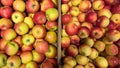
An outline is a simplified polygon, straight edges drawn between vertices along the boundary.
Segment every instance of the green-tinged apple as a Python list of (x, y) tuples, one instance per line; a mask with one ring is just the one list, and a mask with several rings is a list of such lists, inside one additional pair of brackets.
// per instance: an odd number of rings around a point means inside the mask
[(16, 30), (10, 29), (6, 29), (8, 30), (1, 31), (1, 37), (6, 40), (13, 40), (17, 35), (15, 31)]
[(45, 54), (46, 57), (49, 58), (55, 58), (57, 54), (57, 50), (56, 46), (52, 45), (49, 45), (49, 49), (48, 50)]
[(85, 67), (86, 68), (95, 68), (95, 65), (92, 63), (90, 62), (86, 64)]
[(19, 56), (17, 56), (13, 55), (15, 56), (10, 56), (7, 60), (7, 67), (10, 68), (19, 68), (21, 64), (21, 60)]
[(44, 27), (41, 25), (35, 25), (32, 29), (32, 33), (35, 38), (44, 38), (46, 34), (46, 30), (45, 27)]
[(78, 16), (80, 12), (79, 8), (74, 6), (72, 8), (71, 6), (70, 13), (72, 16)]
[(25, 17), (24, 19), (24, 23), (25, 23), (30, 27), (28, 28), (33, 28), (34, 24), (34, 23), (31, 17)]
[(87, 13), (79, 13), (78, 18), (79, 22), (85, 22), (86, 14)]
[(86, 65), (89, 61), (88, 57), (80, 55), (77, 55), (76, 58), (76, 62), (81, 65)]
[(2, 67), (6, 65), (7, 59), (7, 55), (3, 53), (1, 53), (0, 56), (0, 67)]
[(22, 42), (24, 45), (32, 45), (33, 44), (35, 40), (34, 36), (30, 34), (25, 34), (27, 35), (23, 35)]
[(104, 8), (104, 1), (100, 0), (95, 0), (92, 4), (94, 10), (100, 10)]
[(30, 61), (32, 62), (28, 62), (26, 65), (26, 68), (39, 68), (36, 62)]
[(26, 52), (22, 52), (20, 56), (21, 60), (23, 64), (27, 64), (28, 62), (32, 61), (33, 58), (32, 53), (33, 52), (27, 51)]
[(94, 60), (94, 61), (97, 67), (102, 68), (107, 68), (108, 67), (108, 63), (106, 59), (106, 58), (100, 56), (98, 57)]
[(63, 48), (67, 48), (70, 44), (70, 38), (66, 36), (63, 36), (61, 42), (62, 49)]
[(1, 18), (0, 21), (0, 28), (1, 30), (5, 30), (11, 28), (13, 25), (12, 21), (9, 19), (5, 18)]
[(9, 41), (8, 41), (4, 39), (0, 39), (0, 50), (4, 51), (6, 46)]
[(114, 14), (112, 15), (110, 20), (114, 22), (116, 25), (120, 24), (120, 14)]
[(6, 54), (11, 56), (12, 55), (18, 54), (17, 53), (19, 49), (19, 45), (15, 42), (12, 41), (8, 42), (8, 43), (5, 48), (5, 50)]
[(12, 6), (12, 5), (14, 1), (15, 0), (1, 0), (1, 4), (5, 6)]
[(57, 39), (57, 35), (56, 32), (52, 31), (48, 31), (45, 37), (45, 40), (52, 44), (56, 43)]
[(53, 21), (57, 20), (59, 13), (58, 15), (58, 10), (54, 8), (51, 8), (47, 9), (45, 13), (46, 13), (47, 20), (49, 21)]
[(33, 45), (22, 45), (21, 49), (22, 51), (23, 52), (28, 51), (32, 51), (33, 47)]
[(64, 65), (65, 63), (71, 65), (69, 66), (75, 67), (77, 63), (75, 59), (76, 58), (74, 58), (70, 56), (66, 56), (63, 60)]
[(83, 45), (79, 46), (79, 53), (84, 56), (89, 56), (91, 54), (92, 50), (92, 49), (89, 45), (85, 44), (81, 44)]
[(105, 44), (103, 41), (96, 41), (93, 46), (95, 48), (100, 52), (104, 51), (106, 45)]
[(63, 14), (66, 14), (69, 10), (70, 8), (68, 4), (62, 4), (61, 6), (61, 10)]
[(83, 0), (71, 0), (72, 7), (73, 6), (78, 6), (81, 2)]
[(90, 55), (89, 56), (90, 59), (94, 59), (98, 57), (99, 56), (99, 52), (94, 48), (92, 48), (92, 51)]
[(85, 38), (85, 42), (83, 42), (91, 47), (93, 46), (95, 41), (94, 40), (94, 39), (90, 37), (86, 37), (88, 38)]
[(42, 54), (34, 50), (32, 52), (33, 57), (33, 61), (37, 62), (38, 63), (44, 62), (43, 61), (45, 58), (46, 57)]
[(29, 30), (29, 26), (25, 23), (23, 22), (19, 22), (21, 23), (16, 23), (14, 26), (14, 28), (17, 34), (22, 35), (26, 34)]
[(76, 65), (75, 68), (84, 68), (84, 66), (82, 65)]
[(13, 2), (13, 6), (14, 10), (22, 12), (26, 11), (25, 10), (25, 2), (22, 0), (16, 0)]
[(12, 21), (15, 23), (19, 23), (24, 21), (24, 16), (22, 12), (16, 11), (12, 13)]

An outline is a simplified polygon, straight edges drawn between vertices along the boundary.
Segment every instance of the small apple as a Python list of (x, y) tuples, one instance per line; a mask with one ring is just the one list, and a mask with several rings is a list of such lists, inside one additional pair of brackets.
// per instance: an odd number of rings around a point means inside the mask
[(26, 11), (25, 10), (25, 2), (22, 0), (17, 0), (13, 2), (13, 6), (14, 10), (22, 12)]
[(86, 17), (86, 21), (93, 23), (95, 23), (97, 19), (97, 13), (95, 12), (90, 12), (88, 13), (87, 13)]
[(0, 53), (0, 67), (2, 67), (6, 65), (7, 61), (7, 55), (3, 53)]
[(0, 8), (0, 13), (1, 17), (8, 18), (10, 18), (13, 12), (12, 8), (8, 6), (5, 6)]
[(72, 18), (70, 14), (66, 14), (62, 15), (62, 24), (66, 24), (70, 23), (70, 22)]
[(57, 22), (49, 21), (47, 21), (45, 25), (46, 25), (46, 28), (47, 30), (56, 31), (58, 28)]
[(81, 65), (86, 65), (89, 61), (88, 57), (80, 55), (78, 55), (74, 58), (76, 58), (76, 62)]
[(36, 62), (30, 61), (32, 62), (28, 62), (26, 65), (26, 68), (38, 68), (38, 66)]
[(85, 22), (86, 14), (87, 13), (79, 13), (78, 18), (79, 22)]
[(8, 41), (4, 39), (0, 39), (0, 50), (4, 51), (6, 46), (9, 41)]
[(94, 10), (100, 10), (104, 8), (104, 1), (100, 0), (95, 0), (92, 4)]
[(17, 11), (16, 11), (12, 13), (12, 21), (15, 23), (19, 23), (24, 21), (24, 16), (21, 12)]
[(13, 55), (14, 56), (10, 56), (7, 60), (7, 67), (10, 68), (19, 68), (21, 64), (21, 61), (19, 56)]
[(38, 11), (40, 6), (38, 2), (39, 1), (33, 0), (30, 0), (26, 1), (26, 11), (29, 13), (34, 13)]
[(61, 6), (61, 10), (63, 14), (66, 14), (69, 10), (70, 8), (68, 4), (62, 4)]
[(35, 38), (44, 38), (46, 34), (46, 30), (45, 27), (44, 27), (41, 25), (35, 25), (32, 29), (32, 33)]
[(12, 40), (17, 36), (16, 32), (12, 29), (6, 29), (8, 30), (1, 31), (1, 37), (6, 40)]
[(47, 9), (45, 13), (46, 13), (47, 20), (49, 21), (53, 21), (57, 20), (59, 13), (58, 15), (58, 10), (54, 8), (51, 8)]
[[(32, 61), (33, 56), (32, 58), (32, 52), (28, 51), (24, 51), (26, 52), (22, 52), (20, 56), (22, 63), (25, 64), (31, 61)], [(27, 60), (26, 58), (27, 56)]]
[(24, 19), (24, 23), (25, 23), (30, 27), (28, 28), (33, 28), (34, 24), (34, 23), (31, 17), (25, 17)]
[(70, 43), (78, 46), (79, 44), (81, 39), (80, 39), (78, 35), (72, 35), (74, 36), (70, 36)]
[(104, 51), (106, 45), (105, 44), (103, 41), (96, 41), (93, 46), (95, 47), (93, 48), (95, 48), (100, 52)]
[(99, 52), (94, 48), (92, 48), (92, 51), (90, 55), (89, 56), (90, 59), (94, 59), (98, 57), (99, 56)]
[(46, 21), (46, 17), (44, 12), (36, 12), (33, 17), (33, 22), (34, 20), (35, 24), (40, 25), (45, 23)]
[(85, 39), (84, 43), (90, 46), (91, 47), (93, 47), (94, 43), (95, 42), (93, 38), (89, 37), (85, 38)]
[(15, 0), (1, 0), (1, 4), (5, 6), (12, 6), (12, 5), (14, 1)]
[(73, 16), (78, 16), (80, 12), (79, 8), (74, 6), (70, 8), (70, 14)]
[(28, 51), (32, 51), (33, 47), (32, 45), (22, 45), (21, 50), (23, 52)]
[(67, 48), (70, 44), (70, 38), (66, 36), (62, 37), (62, 39), (61, 44), (62, 48)]

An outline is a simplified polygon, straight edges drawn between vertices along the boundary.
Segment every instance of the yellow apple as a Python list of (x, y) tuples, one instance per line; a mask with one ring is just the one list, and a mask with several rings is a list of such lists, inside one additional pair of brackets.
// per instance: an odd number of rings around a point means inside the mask
[(29, 27), (30, 28), (32, 28), (34, 25), (34, 23), (31, 17), (26, 17), (25, 16), (24, 21)]

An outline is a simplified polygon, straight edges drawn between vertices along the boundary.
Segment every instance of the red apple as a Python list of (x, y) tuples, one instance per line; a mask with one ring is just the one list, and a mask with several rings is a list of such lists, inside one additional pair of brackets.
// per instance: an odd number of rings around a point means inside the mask
[(23, 52), (28, 51), (32, 51), (33, 47), (32, 45), (22, 45), (21, 49)]
[(7, 6), (12, 6), (14, 0), (1, 0), (2, 5)]
[(19, 43), (20, 48), (23, 44), (22, 43), (22, 36), (17, 36), (13, 41), (17, 43), (18, 45)]
[(53, 64), (54, 68), (57, 68), (57, 59), (53, 59), (55, 58), (51, 59), (46, 59), (45, 62), (48, 62)]
[(50, 0), (43, 0), (41, 4), (41, 11), (45, 12), (48, 8), (54, 8), (55, 6), (55, 4)]
[(62, 24), (68, 24), (71, 20), (72, 18), (70, 14), (65, 14), (63, 15), (62, 16)]
[(46, 24), (46, 29), (48, 30), (52, 30), (53, 31), (57, 30), (58, 26), (57, 27), (57, 22), (51, 21), (47, 21)]
[(110, 21), (109, 25), (107, 27), (108, 30), (111, 30), (116, 29), (116, 26), (114, 22)]
[(52, 63), (47, 62), (43, 62), (40, 67), (41, 68), (54, 68), (54, 65), (53, 67)]
[(62, 48), (67, 48), (70, 44), (70, 38), (66, 36), (64, 36), (63, 38), (62, 36), (62, 41), (61, 42)]
[(96, 22), (97, 18), (97, 13), (95, 12), (89, 12), (88, 14), (87, 12), (86, 19), (87, 21), (92, 23)]
[(36, 24), (40, 25), (45, 23), (46, 21), (46, 17), (44, 12), (36, 12), (34, 16), (33, 15), (33, 20), (35, 23)]
[(62, 0), (62, 3), (67, 3), (71, 0)]
[(74, 36), (70, 36), (70, 43), (75, 45), (79, 45), (80, 41), (80, 39), (78, 35), (72, 35)]
[(13, 11), (11, 7), (7, 6), (2, 7), (0, 9), (0, 13), (1, 17), (8, 18), (10, 18), (12, 14)]
[(118, 4), (114, 5), (111, 7), (111, 12), (114, 13), (120, 13), (120, 5)]
[(40, 6), (37, 0), (27, 0), (26, 3), (26, 11), (30, 13), (33, 13), (38, 11)]
[(86, 17), (86, 13), (79, 13), (78, 18), (79, 22), (84, 22)]

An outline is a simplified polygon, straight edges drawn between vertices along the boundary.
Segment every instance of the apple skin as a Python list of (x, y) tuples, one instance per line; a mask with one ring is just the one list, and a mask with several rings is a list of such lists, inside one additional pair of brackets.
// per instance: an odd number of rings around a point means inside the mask
[(36, 51), (42, 54), (45, 54), (48, 50), (49, 49), (48, 42), (47, 42), (43, 40), (43, 41), (38, 40), (38, 42), (37, 40), (34, 44), (34, 47)]
[(88, 14), (87, 12), (86, 19), (87, 21), (92, 23), (96, 22), (97, 18), (97, 16), (96, 12), (89, 12)]
[(113, 14), (110, 19), (112, 21), (117, 25), (119, 25), (120, 23), (120, 17), (119, 19), (120, 14)]
[(95, 48), (100, 52), (104, 51), (106, 45), (105, 44), (103, 41), (96, 41), (93, 46)]
[(76, 62), (81, 65), (86, 65), (89, 61), (88, 57), (80, 55), (78, 55), (74, 58), (76, 58)]
[(47, 9), (45, 13), (48, 21), (53, 21), (57, 20), (59, 13), (58, 15), (58, 10), (54, 8), (51, 8)]
[(120, 5), (116, 4), (117, 5), (113, 5), (111, 8), (111, 12), (115, 14), (119, 14), (120, 12)]
[(41, 25), (35, 25), (32, 29), (32, 33), (35, 38), (44, 38), (46, 35), (46, 31), (45, 27), (44, 27)]
[(26, 68), (38, 68), (38, 66), (36, 62), (30, 61), (32, 62), (28, 62), (26, 65)]
[(41, 11), (46, 12), (46, 10), (50, 8), (54, 8), (55, 6), (55, 4), (50, 0), (43, 0), (41, 4), (40, 3), (41, 7)]
[(25, 17), (24, 19), (24, 23), (25, 23), (30, 27), (28, 28), (33, 28), (34, 24), (33, 19), (30, 17)]
[(40, 66), (40, 68), (54, 68), (54, 65), (53, 67), (52, 63), (47, 62), (43, 62)]
[(20, 47), (23, 45), (22, 40), (22, 36), (18, 36), (14, 39), (12, 40), (17, 43), (19, 46)]
[(66, 54), (69, 56), (71, 56), (76, 57), (74, 56), (78, 55), (78, 49), (76, 45), (71, 45), (66, 49)]
[(71, 0), (62, 0), (62, 3), (67, 3)]
[(86, 68), (95, 68), (95, 65), (92, 63), (90, 62), (86, 64), (85, 67)]
[(94, 47), (93, 46), (95, 42), (93, 38), (89, 37), (85, 38), (85, 39), (84, 43), (90, 46), (90, 47)]
[(114, 22), (110, 21), (109, 25), (107, 27), (108, 30), (111, 30), (116, 29), (117, 26)]
[(68, 4), (62, 4), (61, 7), (62, 14), (66, 14), (69, 10), (70, 8)]
[(79, 8), (78, 7), (72, 6), (70, 9), (70, 14), (73, 16), (78, 16), (80, 12)]
[(70, 56), (66, 56), (65, 58), (64, 56), (63, 62), (64, 64), (68, 64), (73, 67), (75, 67), (77, 63), (76, 62), (75, 58), (74, 58)]
[(78, 26), (74, 23), (68, 23), (65, 27), (65, 29), (66, 33), (70, 36), (77, 34), (78, 30)]
[(105, 57), (104, 57), (98, 56), (100, 57), (97, 57), (94, 61), (97, 67), (103, 68), (107, 68), (108, 67), (108, 63)]
[(89, 22), (84, 22), (80, 25), (83, 27), (86, 27), (90, 30), (92, 30), (93, 26), (93, 24)]
[(70, 36), (70, 43), (78, 46), (80, 41), (80, 39), (78, 35), (72, 35), (74, 36)]
[(0, 13), (1, 17), (6, 18), (10, 18), (13, 12), (12, 8), (8, 6), (5, 6), (0, 8)]
[(63, 37), (62, 38), (61, 44), (62, 48), (67, 48), (70, 44), (70, 38), (65, 36)]
[(62, 65), (62, 68), (74, 68), (72, 66), (66, 63)]
[(40, 25), (45, 23), (46, 21), (46, 17), (44, 12), (40, 11), (41, 12), (36, 12), (33, 17), (33, 22), (34, 20), (35, 24)]
[(115, 0), (104, 0), (105, 3), (109, 5), (113, 5)]
[(92, 4), (94, 10), (102, 10), (100, 9), (104, 8), (104, 1), (100, 0), (96, 1), (98, 0), (95, 0)]
[(4, 39), (0, 39), (0, 50), (4, 51), (6, 46), (9, 41), (8, 41)]
[(94, 48), (92, 48), (92, 51), (90, 55), (89, 56), (90, 59), (94, 59), (98, 57), (99, 56), (99, 52)]
[[(32, 58), (32, 52), (30, 51), (24, 51), (26, 52), (22, 52), (20, 56), (22, 63), (25, 64), (31, 61), (32, 61), (33, 56)], [(26, 58), (27, 56), (27, 60)]]
[(6, 65), (7, 61), (7, 55), (3, 53), (0, 53), (0, 67), (2, 67)]
[(53, 63), (51, 64), (55, 67), (53, 68), (57, 68), (57, 59), (53, 58), (49, 58), (44, 61), (46, 62)]
[(76, 65), (75, 68), (84, 68), (84, 66), (82, 65)]
[(25, 2), (22, 0), (17, 0), (13, 2), (13, 6), (14, 10), (22, 12), (26, 11), (25, 10)]
[(5, 18), (1, 18), (0, 21), (0, 28), (1, 30), (5, 30), (11, 28), (13, 25), (12, 21), (9, 19)]
[(10, 68), (19, 68), (21, 64), (21, 61), (19, 56), (13, 55), (14, 56), (10, 56), (7, 60), (7, 67)]
[(84, 13), (79, 13), (78, 18), (79, 22), (84, 22), (86, 17), (86, 14)]
[(6, 29), (8, 30), (1, 31), (1, 37), (6, 40), (10, 40), (9, 41), (14, 39), (17, 35), (15, 31), (12, 29)]
[(62, 24), (68, 24), (71, 20), (72, 18), (70, 14), (65, 14), (63, 15), (62, 16)]
[(24, 17), (23, 13), (19, 12), (20, 11), (16, 11), (12, 13), (12, 21), (15, 23), (19, 23), (24, 21)]
[(39, 1), (33, 0), (30, 0), (26, 1), (26, 11), (29, 13), (33, 13), (38, 11), (40, 6), (38, 2)]
[(23, 52), (28, 51), (32, 51), (33, 47), (32, 45), (22, 45), (21, 49), (22, 51)]
[(47, 30), (56, 31), (58, 28), (57, 22), (49, 21), (47, 21), (46, 24), (46, 28)]
[(72, 7), (73, 6), (78, 6), (81, 2), (83, 0), (71, 0)]
[(45, 55), (42, 54), (37, 52), (38, 51), (32, 50), (33, 60), (34, 61), (38, 63), (44, 62), (42, 61), (45, 59)]
[(22, 64), (21, 63), (20, 68), (26, 68), (26, 64)]
[(1, 4), (5, 6), (12, 6), (12, 5), (14, 1), (15, 0), (1, 0)]
[[(57, 39), (57, 35), (56, 32), (52, 31), (48, 31), (46, 34), (45, 39), (47, 42), (52, 44), (56, 43)], [(51, 40), (51, 38), (52, 38), (52, 39)]]

